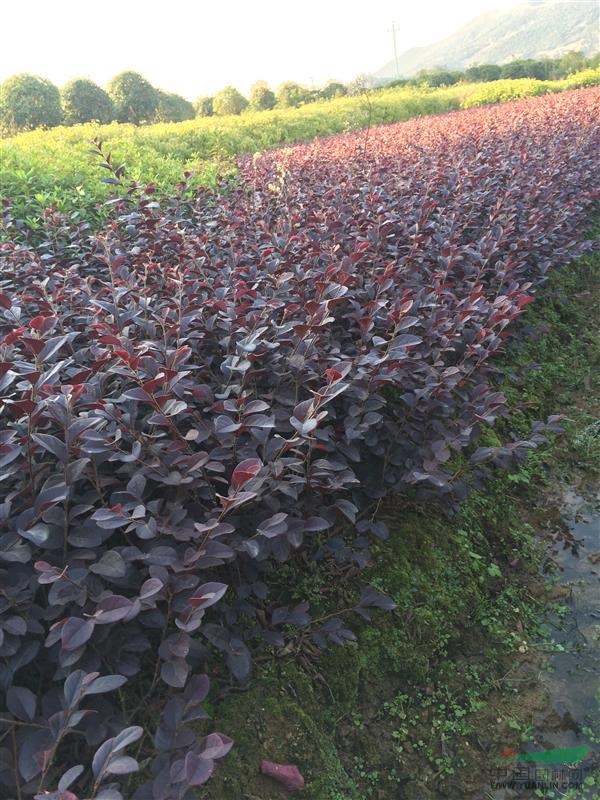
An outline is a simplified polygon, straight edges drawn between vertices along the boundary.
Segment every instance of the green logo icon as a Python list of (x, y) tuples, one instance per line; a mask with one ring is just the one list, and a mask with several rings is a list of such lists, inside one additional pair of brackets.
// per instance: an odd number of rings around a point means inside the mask
[(589, 751), (589, 747), (585, 745), (575, 747), (554, 749), (531, 753), (518, 754), (513, 752), (506, 747), (498, 761), (538, 762), (549, 764), (572, 764), (577, 763), (585, 758)]

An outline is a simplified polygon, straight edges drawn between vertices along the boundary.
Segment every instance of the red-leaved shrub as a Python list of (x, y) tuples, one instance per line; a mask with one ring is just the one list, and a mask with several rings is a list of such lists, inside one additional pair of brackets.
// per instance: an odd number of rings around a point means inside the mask
[[(136, 202), (115, 203), (117, 218), (98, 233), (49, 211), (47, 240), (34, 248), (12, 241), (0, 245), (0, 458), (3, 469), (0, 550), (0, 683), (6, 698), (0, 726), (0, 783), (8, 793), (65, 800), (83, 796), (103, 800), (120, 798), (119, 777), (139, 768), (124, 748), (133, 744), (144, 757), (152, 755), (153, 776), (132, 795), (141, 800), (191, 799), (232, 743), (217, 732), (199, 739), (193, 729), (209, 687), (205, 672), (210, 654), (219, 651), (237, 681), (248, 680), (252, 647), (285, 647), (292, 627), (305, 626), (320, 647), (354, 638), (338, 616), (313, 624), (307, 604), (282, 608), (269, 601), (266, 576), (301, 546), (315, 558), (367, 564), (369, 536), (385, 536), (385, 528), (364, 513), (375, 499), (409, 487), (420, 498), (461, 496), (444, 468), (453, 451), (477, 445), (481, 429), (505, 412), (505, 398), (491, 386), (492, 361), (549, 270), (581, 252), (578, 239), (598, 192), (594, 177), (598, 149), (598, 88), (404, 123), (330, 139), (241, 161), (243, 182), (218, 196), (204, 195), (191, 204), (143, 192)], [(503, 462), (537, 441), (496, 449), (473, 447), (473, 462)], [(368, 606), (391, 608), (392, 602), (366, 587), (354, 610), (368, 619)], [(145, 706), (157, 696), (165, 701), (150, 729)]]

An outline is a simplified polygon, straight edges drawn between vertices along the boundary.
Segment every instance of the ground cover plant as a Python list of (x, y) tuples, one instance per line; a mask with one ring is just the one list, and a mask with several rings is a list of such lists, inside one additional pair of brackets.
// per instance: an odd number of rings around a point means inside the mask
[(192, 183), (214, 187), (223, 171), (231, 167), (233, 157), (285, 144), (305, 141), (317, 136), (362, 129), (382, 123), (390, 123), (457, 109), (463, 105), (481, 105), (572, 88), (600, 81), (600, 71), (591, 69), (562, 81), (506, 80), (483, 84), (471, 83), (439, 88), (392, 88), (310, 104), (297, 108), (249, 112), (242, 116), (204, 117), (177, 123), (164, 123), (139, 127), (131, 124), (81, 125), (28, 132), (0, 142), (0, 184), (3, 196), (11, 197), (15, 216), (24, 220), (28, 229), (39, 227), (43, 209), (54, 203), (59, 211), (76, 213), (80, 220), (99, 224), (103, 214), (96, 211), (97, 202), (109, 196), (109, 189), (98, 181), (96, 166), (88, 154), (90, 140), (100, 137), (116, 159), (127, 163), (130, 176), (138, 180), (156, 183), (160, 190), (168, 193), (176, 190), (183, 169), (194, 172)]
[[(268, 595), (269, 572), (291, 559), (311, 559), (358, 569), (369, 564), (369, 542), (387, 531), (372, 511), (385, 495), (402, 491), (454, 507), (466, 488), (448, 468), (453, 454), (465, 450), (475, 466), (503, 465), (537, 444), (543, 424), (529, 438), (501, 446), (482, 446), (481, 431), (506, 412), (506, 400), (490, 383), (496, 355), (551, 269), (582, 250), (578, 233), (599, 193), (595, 178), (600, 90), (593, 88), (342, 135), (240, 161), (241, 182), (195, 197), (160, 198), (153, 185), (128, 192), (122, 169), (99, 147), (95, 154), (120, 198), (112, 205), (114, 216), (96, 233), (50, 210), (45, 216), (46, 238), (34, 248), (18, 240), (0, 244), (0, 370), (2, 486), (0, 682), (7, 701), (0, 717), (0, 780), (11, 794), (67, 800), (129, 797), (173, 800), (193, 797), (231, 746), (232, 731), (212, 732), (203, 719), (210, 674), (222, 686), (249, 681), (253, 654), (286, 651), (300, 633), (319, 648), (354, 640), (349, 617), (368, 618), (372, 608), (391, 608), (389, 600), (368, 586), (335, 616), (314, 619), (306, 602), (280, 607)], [(121, 786), (141, 766), (144, 773), (137, 788)]]

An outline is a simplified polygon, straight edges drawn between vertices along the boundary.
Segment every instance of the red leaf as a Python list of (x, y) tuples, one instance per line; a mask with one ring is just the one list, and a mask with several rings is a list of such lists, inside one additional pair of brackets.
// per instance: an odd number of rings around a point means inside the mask
[(213, 605), (218, 602), (227, 590), (228, 585), (226, 584), (211, 582), (203, 585), (198, 589), (196, 594), (189, 599), (189, 603), (193, 608), (197, 608), (201, 607), (206, 608)]
[(22, 334), (26, 331), (24, 327), (18, 327), (11, 332), (5, 336), (2, 343), (6, 345), (12, 344), (16, 341), (21, 338)]
[(29, 337), (22, 336), (22, 340), (28, 350), (35, 355), (39, 355), (44, 348), (45, 344), (43, 340)]
[(236, 466), (232, 474), (231, 485), (234, 491), (236, 492), (247, 482), (258, 475), (263, 465), (259, 459), (246, 459)]
[(45, 318), (42, 316), (37, 316), (31, 319), (29, 324), (31, 328), (38, 331), (42, 328)]
[(17, 417), (26, 414), (31, 414), (36, 407), (36, 404), (32, 401), (28, 399), (24, 399), (22, 400), (16, 401), (10, 404), (7, 404), (9, 410), (13, 415)]
[(518, 304), (519, 308), (522, 308), (527, 305), (535, 302), (535, 298), (531, 296), (526, 295), (522, 295), (518, 300)]

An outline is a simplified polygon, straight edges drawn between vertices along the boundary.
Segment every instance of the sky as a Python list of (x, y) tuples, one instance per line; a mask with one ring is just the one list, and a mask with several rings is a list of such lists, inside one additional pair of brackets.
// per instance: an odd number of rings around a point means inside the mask
[(159, 88), (184, 95), (192, 100), (231, 84), (245, 92), (255, 80), (265, 80), (275, 87), (284, 80), (294, 80), (307, 85), (321, 85), (332, 78), (347, 82), (361, 73), (374, 72), (394, 57), (391, 27), (395, 22), (398, 52), (437, 41), (484, 11), (513, 6), (516, 0), (293, 0), (162, 0), (102, 0), (99, 4), (83, 0), (3, 0), (1, 12), (0, 82), (18, 72), (28, 72), (48, 78), (60, 86), (73, 77), (88, 77), (103, 85), (118, 72), (130, 69), (140, 72)]

